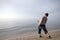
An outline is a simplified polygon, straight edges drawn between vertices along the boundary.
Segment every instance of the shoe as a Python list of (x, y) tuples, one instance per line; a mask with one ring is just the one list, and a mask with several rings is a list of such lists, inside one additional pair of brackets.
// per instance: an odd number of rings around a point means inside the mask
[(53, 38), (50, 36), (48, 36), (48, 38)]
[(43, 36), (40, 35), (39, 37), (41, 38)]

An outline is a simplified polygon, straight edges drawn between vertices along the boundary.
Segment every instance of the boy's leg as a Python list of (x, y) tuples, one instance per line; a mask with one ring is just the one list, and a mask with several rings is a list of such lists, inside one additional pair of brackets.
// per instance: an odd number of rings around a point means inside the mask
[(41, 34), (41, 29), (42, 29), (40, 25), (39, 24), (38, 30), (39, 36), (42, 37)]
[(45, 33), (46, 35), (48, 32), (46, 28), (44, 24), (43, 26), (43, 30)]
[(51, 38), (51, 37), (46, 28), (44, 24), (43, 29), (46, 35), (50, 38)]

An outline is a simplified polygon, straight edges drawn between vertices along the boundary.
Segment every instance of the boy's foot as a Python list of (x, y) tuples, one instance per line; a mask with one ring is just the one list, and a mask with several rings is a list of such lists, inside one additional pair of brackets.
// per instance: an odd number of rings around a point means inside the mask
[(41, 38), (43, 36), (40, 35), (39, 37)]
[(48, 38), (53, 38), (50, 36), (48, 36)]

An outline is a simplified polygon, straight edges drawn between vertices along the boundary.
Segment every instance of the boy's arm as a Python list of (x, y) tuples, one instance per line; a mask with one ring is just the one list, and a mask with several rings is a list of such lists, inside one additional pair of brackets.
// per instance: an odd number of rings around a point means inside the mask
[(41, 21), (41, 19), (39, 19), (38, 21), (37, 19), (38, 25), (39, 25)]
[(43, 23), (45, 19), (45, 17), (42, 17), (41, 23)]

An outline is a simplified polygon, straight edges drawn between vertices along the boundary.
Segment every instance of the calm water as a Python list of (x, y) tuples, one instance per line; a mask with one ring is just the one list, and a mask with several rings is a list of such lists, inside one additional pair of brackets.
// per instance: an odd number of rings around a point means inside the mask
[[(8, 21), (4, 20), (6, 21), (1, 20), (0, 23), (0, 38), (3, 37), (7, 37), (12, 35), (21, 34), (25, 34), (27, 32), (32, 32), (32, 33), (37, 31), (38, 29), (38, 27), (37, 20), (33, 21), (35, 20), (9, 20), (11, 21), (7, 20)], [(60, 26), (59, 28), (60, 25), (56, 25), (58, 24), (55, 25), (54, 23), (53, 25), (49, 24), (51, 25), (47, 24), (47, 29), (49, 30), (60, 29)]]

